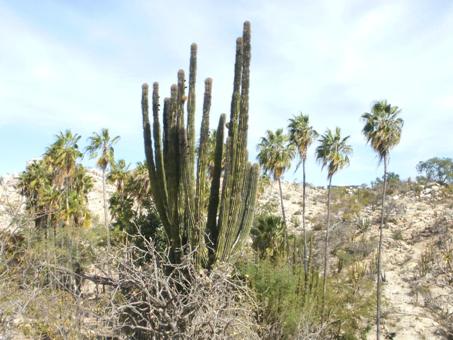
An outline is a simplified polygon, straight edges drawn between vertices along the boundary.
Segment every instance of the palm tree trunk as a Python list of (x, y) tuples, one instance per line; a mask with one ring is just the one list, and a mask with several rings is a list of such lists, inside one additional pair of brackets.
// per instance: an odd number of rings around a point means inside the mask
[(377, 282), (376, 295), (377, 299), (376, 308), (376, 339), (379, 340), (380, 338), (381, 304), (381, 287), (382, 275), (381, 277), (382, 269), (382, 264), (383, 232), (383, 228), (385, 224), (385, 204), (387, 184), (387, 157), (388, 156), (384, 155), (384, 177), (382, 197), (381, 206), (381, 218), (379, 230), (378, 260), (377, 269)]
[(325, 315), (324, 316), (325, 302), (326, 292), (327, 288), (326, 283), (328, 264), (328, 242), (330, 223), (330, 212), (331, 190), (331, 185), (332, 177), (329, 177), (328, 191), (327, 208), (327, 220), (325, 236), (324, 249), (324, 258), (323, 281), (323, 291), (322, 300), (321, 317), (322, 323), (324, 323), (324, 319)]
[(282, 179), (278, 178), (279, 191), (280, 197), (280, 201), (281, 205), (282, 215), (284, 226), (284, 234), (285, 250), (285, 254), (288, 250), (288, 239), (287, 224), (286, 217), (283, 200), (282, 188), (281, 184), (281, 180)]
[(302, 160), (303, 176), (303, 189), (302, 212), (302, 219), (303, 235), (304, 241), (303, 250), (303, 254), (304, 276), (304, 295), (305, 297), (307, 293), (308, 281), (308, 261), (307, 246), (306, 227), (305, 222), (306, 200), (306, 178), (305, 163), (305, 159)]
[(103, 199), (104, 219), (104, 224), (107, 231), (107, 245), (109, 252), (110, 250), (110, 230), (108, 224), (107, 210), (106, 197), (106, 184), (105, 173), (105, 169), (102, 169), (102, 183)]

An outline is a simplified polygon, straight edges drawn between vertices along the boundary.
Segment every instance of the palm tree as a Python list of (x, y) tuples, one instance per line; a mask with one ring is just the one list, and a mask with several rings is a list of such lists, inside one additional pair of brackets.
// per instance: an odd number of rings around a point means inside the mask
[(74, 182), (74, 191), (73, 189), (74, 196), (72, 201), (74, 213), (73, 216), (75, 226), (86, 226), (90, 220), (90, 215), (89, 210), (87, 206), (89, 192), (93, 189), (93, 183), (92, 178), (88, 175), (86, 170), (80, 163), (77, 167)]
[(88, 140), (89, 144), (86, 148), (86, 152), (88, 152), (91, 158), (97, 158), (97, 166), (101, 169), (102, 173), (103, 206), (104, 212), (104, 224), (107, 229), (107, 242), (109, 248), (110, 246), (110, 233), (108, 223), (107, 211), (106, 194), (106, 172), (108, 167), (112, 167), (114, 163), (114, 144), (116, 144), (120, 138), (119, 136), (112, 138), (110, 137), (109, 130), (104, 127), (99, 133), (93, 132), (93, 136), (90, 136)]
[(281, 246), (284, 241), (282, 236), (282, 220), (280, 216), (276, 215), (267, 214), (258, 216), (254, 223), (250, 233), (252, 240), (252, 248), (254, 248), (261, 260), (268, 256), (273, 259), (282, 248)]
[(368, 142), (378, 155), (380, 163), (382, 160), (384, 164), (384, 180), (381, 205), (381, 218), (379, 230), (378, 260), (377, 277), (377, 285), (376, 328), (376, 335), (378, 340), (380, 337), (381, 297), (382, 252), (383, 230), (385, 222), (385, 203), (387, 183), (387, 169), (390, 150), (399, 143), (404, 120), (398, 117), (401, 111), (397, 106), (393, 106), (385, 100), (374, 102), (370, 113), (365, 113), (361, 116), (365, 123), (362, 131)]
[(322, 168), (327, 167), (328, 171), (328, 187), (327, 210), (327, 218), (324, 247), (324, 260), (323, 283), (322, 309), (321, 315), (323, 321), (324, 319), (324, 313), (326, 289), (326, 282), (328, 263), (328, 247), (329, 239), (330, 217), (331, 186), (332, 178), (337, 171), (345, 167), (349, 164), (349, 156), (352, 152), (352, 147), (347, 143), (349, 136), (342, 138), (340, 128), (336, 127), (335, 132), (329, 129), (319, 138), (319, 145), (316, 150), (316, 156), (318, 161), (322, 163)]
[(21, 191), (22, 195), (26, 197), (26, 209), (32, 214), (36, 228), (49, 228), (48, 219), (50, 212), (46, 203), (48, 202), (46, 194), (52, 189), (50, 176), (46, 164), (41, 160), (37, 160), (27, 165), (26, 170), (19, 175), (18, 187)]
[(107, 177), (107, 181), (112, 184), (116, 184), (116, 189), (118, 193), (123, 194), (125, 188), (125, 184), (129, 175), (129, 167), (123, 159), (120, 159), (119, 161), (115, 163)]
[(290, 144), (288, 136), (283, 133), (283, 129), (279, 129), (275, 131), (275, 133), (269, 130), (266, 131), (266, 136), (261, 138), (260, 142), (258, 145), (258, 154), (257, 158), (265, 173), (270, 173), (278, 183), (279, 187), (280, 201), (284, 227), (285, 249), (288, 249), (287, 220), (284, 207), (281, 183), (281, 178), (283, 174), (290, 166), (295, 153), (294, 145)]
[(60, 212), (61, 219), (67, 225), (69, 224), (69, 220), (71, 215), (69, 198), (74, 182), (75, 177), (77, 170), (77, 161), (82, 158), (83, 154), (80, 152), (78, 144), (81, 136), (77, 134), (73, 134), (69, 129), (64, 132), (60, 132), (56, 137), (56, 141), (48, 147), (44, 155), (44, 162), (49, 166), (52, 176), (53, 186), (63, 194), (58, 196), (63, 201), (59, 207), (63, 207)]
[(149, 179), (148, 170), (147, 166), (145, 162), (137, 162), (135, 169), (132, 170), (130, 175), (131, 181), (131, 192), (135, 200), (139, 202), (143, 202), (150, 194), (151, 184)]
[(300, 160), (296, 169), (302, 164), (303, 178), (303, 189), (302, 212), (302, 222), (304, 242), (303, 256), (304, 268), (304, 279), (305, 291), (307, 290), (308, 280), (308, 262), (307, 243), (305, 219), (306, 201), (306, 171), (305, 167), (308, 149), (312, 142), (317, 138), (318, 134), (309, 123), (309, 116), (302, 113), (290, 119), (289, 127), (289, 136), (290, 142), (297, 150)]

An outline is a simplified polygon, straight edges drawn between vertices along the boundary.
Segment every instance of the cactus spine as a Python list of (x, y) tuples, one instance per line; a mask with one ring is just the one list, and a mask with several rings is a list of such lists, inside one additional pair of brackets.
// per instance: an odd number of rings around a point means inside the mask
[[(183, 69), (178, 72), (177, 85), (172, 85), (170, 98), (164, 98), (162, 133), (159, 118), (159, 88), (157, 83), (153, 84), (152, 102), (153, 118), (152, 135), (148, 109), (148, 84), (142, 85), (142, 113), (145, 151), (151, 184), (151, 193), (169, 241), (172, 261), (179, 262), (182, 250), (196, 250), (198, 264), (209, 267), (217, 261), (228, 261), (236, 256), (249, 233), (253, 217), (259, 169), (257, 165), (252, 165), (248, 162), (247, 147), (250, 60), (251, 56), (250, 39), (250, 22), (244, 22), (243, 37), (237, 39), (232, 100), (225, 151), (223, 146), (226, 117), (223, 113), (219, 119), (214, 159), (214, 168), (209, 190), (207, 178), (209, 123), (209, 116), (211, 104), (212, 82), (210, 78), (206, 79), (205, 86), (199, 146), (195, 148), (195, 95), (197, 60), (197, 46), (192, 43), (190, 59), (188, 93), (186, 98), (185, 75)], [(186, 122), (184, 105), (187, 101)], [(222, 170), (222, 161), (225, 157), (225, 164)], [(208, 192), (210, 197), (204, 197)]]

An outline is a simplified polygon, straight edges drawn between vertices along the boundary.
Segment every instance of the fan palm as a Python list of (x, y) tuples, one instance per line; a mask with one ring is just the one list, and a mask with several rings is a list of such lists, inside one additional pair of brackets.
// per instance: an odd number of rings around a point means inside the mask
[(47, 199), (46, 194), (51, 188), (51, 183), (49, 174), (46, 166), (42, 160), (34, 161), (28, 165), (25, 171), (20, 174), (18, 183), (18, 187), (26, 198), (26, 208), (32, 215), (34, 217), (35, 227), (40, 228), (47, 227), (49, 226), (44, 224), (47, 222), (47, 216), (49, 213), (45, 203)]
[(109, 166), (110, 168), (114, 163), (114, 144), (116, 144), (120, 138), (119, 136), (112, 138), (111, 137), (108, 129), (104, 128), (99, 133), (95, 132), (90, 136), (88, 140), (89, 144), (86, 148), (86, 151), (92, 159), (97, 158), (97, 166), (101, 169), (102, 173), (102, 182), (103, 200), (104, 220), (104, 224), (107, 229), (107, 243), (110, 248), (110, 234), (109, 230), (107, 213), (106, 192), (106, 172)]
[(261, 259), (265, 258), (266, 256), (270, 256), (272, 258), (276, 256), (281, 248), (282, 241), (284, 241), (282, 237), (282, 221), (280, 216), (274, 215), (260, 215), (256, 220), (251, 230), (252, 246), (256, 251)]
[(52, 170), (55, 183), (58, 186), (63, 186), (65, 190), (69, 190), (70, 183), (76, 171), (76, 167), (77, 161), (84, 155), (80, 152), (78, 144), (81, 136), (77, 134), (73, 134), (69, 129), (64, 132), (60, 132), (60, 134), (56, 135), (56, 141), (48, 147), (44, 155), (45, 161), (47, 161)]
[(80, 152), (78, 144), (81, 137), (77, 134), (73, 134), (69, 129), (64, 132), (60, 132), (56, 137), (56, 141), (51, 146), (47, 148), (44, 158), (45, 163), (49, 165), (52, 176), (53, 184), (57, 190), (61, 190), (63, 194), (58, 197), (64, 202), (61, 202), (60, 207), (63, 207), (60, 213), (60, 215), (64, 221), (65, 225), (69, 224), (70, 215), (69, 199), (77, 169), (77, 162), (84, 155)]
[(135, 168), (131, 173), (131, 183), (132, 191), (134, 198), (138, 201), (143, 201), (150, 194), (151, 184), (149, 178), (147, 165), (143, 162), (138, 162)]
[(107, 177), (107, 181), (111, 183), (116, 185), (116, 189), (118, 193), (122, 194), (124, 190), (125, 186), (125, 184), (129, 175), (129, 167), (123, 159), (122, 159), (115, 163)]
[(87, 199), (88, 193), (93, 189), (93, 182), (91, 177), (87, 173), (85, 169), (82, 165), (78, 165), (77, 167), (74, 184), (74, 192), (77, 194), (73, 203), (75, 206), (74, 210), (75, 212), (74, 217), (74, 221), (75, 225), (87, 225), (90, 220), (90, 216), (89, 211), (87, 205), (88, 197)]
[(266, 131), (266, 136), (262, 137), (258, 145), (258, 153), (257, 158), (265, 173), (272, 175), (274, 179), (278, 182), (282, 215), (284, 227), (285, 241), (285, 248), (288, 249), (287, 221), (284, 207), (281, 183), (281, 178), (284, 173), (290, 166), (295, 153), (295, 149), (293, 145), (289, 143), (289, 137), (283, 133), (283, 129), (279, 129), (274, 132), (269, 130)]
[(362, 131), (367, 140), (378, 155), (379, 161), (384, 163), (384, 179), (381, 206), (381, 218), (379, 230), (378, 260), (377, 277), (377, 288), (376, 325), (377, 327), (376, 334), (378, 340), (380, 336), (381, 296), (382, 251), (383, 229), (385, 222), (385, 203), (387, 183), (387, 169), (390, 150), (399, 143), (404, 120), (398, 117), (401, 111), (397, 106), (393, 106), (385, 100), (374, 102), (370, 113), (365, 113), (361, 116), (365, 124)]
[(305, 221), (306, 199), (306, 173), (305, 166), (308, 148), (313, 142), (317, 138), (318, 134), (309, 123), (309, 116), (302, 113), (290, 119), (289, 127), (289, 136), (290, 142), (297, 150), (300, 159), (298, 167), (302, 164), (303, 180), (302, 218), (302, 222), (304, 242), (303, 256), (304, 268), (304, 278), (305, 290), (307, 289), (308, 279), (307, 273), (308, 271), (308, 263), (307, 242)]
[(327, 177), (328, 181), (327, 215), (327, 219), (324, 244), (324, 260), (323, 283), (322, 310), (322, 318), (324, 318), (324, 312), (326, 289), (326, 282), (328, 263), (328, 247), (329, 239), (330, 217), (331, 185), (333, 176), (340, 170), (348, 165), (349, 165), (349, 156), (352, 152), (352, 148), (348, 143), (349, 136), (343, 138), (341, 135), (341, 130), (337, 127), (334, 132), (329, 129), (319, 138), (319, 145), (316, 150), (316, 156), (318, 161), (322, 163), (322, 168), (327, 167), (328, 173)]

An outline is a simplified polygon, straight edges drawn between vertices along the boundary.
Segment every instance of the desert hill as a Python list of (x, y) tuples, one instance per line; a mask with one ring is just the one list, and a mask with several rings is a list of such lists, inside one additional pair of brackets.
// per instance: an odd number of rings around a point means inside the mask
[[(383, 324), (388, 337), (396, 339), (450, 339), (452, 335), (453, 313), (453, 195), (447, 188), (433, 183), (422, 186), (401, 188), (390, 193), (388, 206), (389, 216), (384, 234), (384, 291), (385, 303)], [(364, 195), (367, 191), (360, 187), (335, 187), (333, 195), (334, 222), (332, 229), (333, 248), (344, 238), (367, 240), (366, 258), (363, 262), (371, 263), (374, 257), (380, 211), (376, 196)], [(0, 178), (0, 228), (13, 231), (18, 224), (16, 218), (24, 210), (24, 200), (16, 189), (17, 175), (7, 175)], [(319, 237), (322, 233), (323, 224), (325, 220), (326, 188), (307, 186), (308, 197), (306, 209), (307, 229)], [(283, 197), (290, 233), (302, 233), (300, 224), (302, 195), (302, 186), (295, 183), (283, 182)], [(260, 193), (257, 213), (269, 213), (280, 214), (280, 203), (277, 184), (270, 184)], [(94, 221), (102, 220), (102, 189), (100, 173), (96, 170), (89, 170), (89, 174), (93, 177), (94, 187), (89, 196), (89, 205)], [(331, 270), (335, 270), (339, 260), (332, 262)], [(112, 194), (114, 187), (108, 186), (108, 194)], [(374, 333), (369, 331), (370, 340)]]
[[(388, 204), (389, 216), (384, 234), (384, 295), (386, 303), (383, 323), (389, 337), (396, 339), (451, 339), (453, 328), (453, 195), (435, 182), (415, 189), (406, 188), (403, 192), (397, 190), (389, 195)], [(351, 206), (356, 215), (351, 218), (347, 206), (352, 205), (351, 198), (356, 198), (360, 187), (343, 187), (338, 199), (347, 205), (336, 210), (336, 221), (346, 217), (351, 220), (349, 224), (344, 222), (333, 226), (333, 235), (340, 233), (348, 233), (353, 237), (363, 237), (370, 240), (377, 239), (380, 209), (376, 203), (359, 208)], [(300, 221), (302, 197), (302, 186), (294, 183), (283, 183), (283, 196), (290, 232), (301, 233)], [(307, 229), (316, 231), (325, 220), (325, 207), (327, 194), (325, 188), (307, 187)], [(274, 184), (265, 189), (260, 199), (260, 207), (279, 213), (278, 185)], [(370, 339), (374, 339), (374, 331), (369, 332)], [(368, 258), (372, 257), (375, 253), (371, 251)], [(362, 227), (365, 231), (359, 232)], [(357, 228), (350, 226), (356, 224)]]

